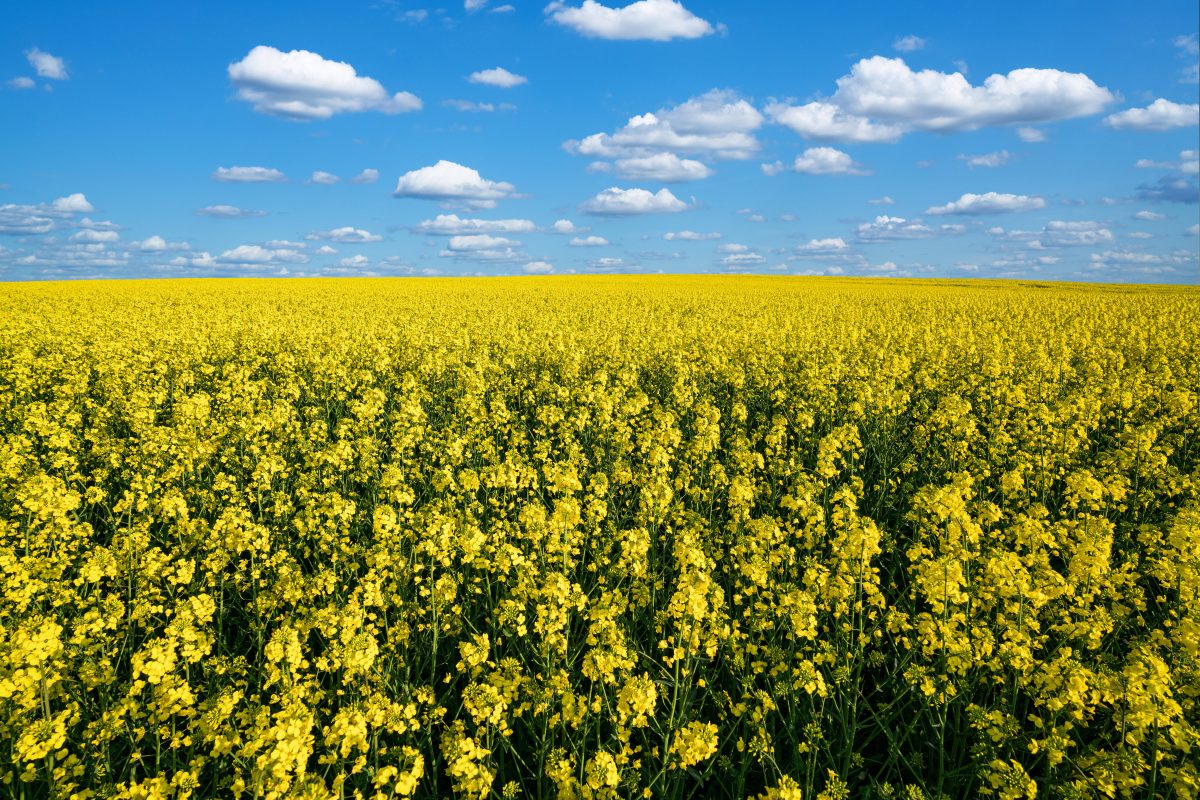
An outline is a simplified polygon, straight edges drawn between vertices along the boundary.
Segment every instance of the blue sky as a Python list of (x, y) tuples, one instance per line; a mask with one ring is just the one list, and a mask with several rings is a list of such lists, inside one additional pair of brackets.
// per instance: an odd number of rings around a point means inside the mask
[(576, 0), (548, 4), (471, 0), (433, 7), (414, 0), (358, 3), (7, 3), (0, 35), (0, 280), (221, 275), (513, 274), (665, 271), (1198, 282), (1198, 12), (1195, 2), (829, 4)]

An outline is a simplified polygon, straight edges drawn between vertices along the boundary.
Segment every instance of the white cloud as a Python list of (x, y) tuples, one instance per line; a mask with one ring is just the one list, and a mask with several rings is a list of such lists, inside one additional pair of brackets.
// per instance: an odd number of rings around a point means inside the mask
[(330, 185), (338, 183), (340, 179), (337, 175), (327, 172), (318, 170), (313, 172), (310, 178), (310, 183), (326, 185)]
[(764, 175), (771, 177), (775, 176), (783, 172), (786, 168), (782, 161), (777, 160), (774, 162), (761, 164), (760, 168)]
[(989, 232), (992, 236), (998, 239), (1021, 242), (1024, 247), (1037, 250), (1047, 247), (1092, 246), (1111, 244), (1115, 242), (1115, 236), (1105, 224), (1097, 221), (1061, 221), (1055, 220), (1048, 223), (1039, 231), (1005, 230), (999, 227), (992, 228)]
[(839, 237), (833, 237), (835, 238), (813, 239), (802, 245), (798, 245), (795, 249), (800, 252), (809, 253), (837, 253), (845, 251), (848, 247), (845, 241)]
[(497, 200), (511, 196), (516, 190), (511, 183), (483, 179), (478, 171), (451, 161), (439, 160), (436, 164), (411, 171), (400, 177), (393, 196), (464, 202), (472, 207), (489, 208), (494, 207)]
[(585, 0), (581, 6), (573, 7), (557, 0), (546, 6), (545, 11), (553, 22), (570, 28), (586, 37), (615, 40), (642, 40), (665, 41), (677, 38), (692, 39), (712, 34), (716, 29), (713, 25), (693, 14), (675, 0), (640, 0), (619, 8), (612, 8), (591, 0)]
[(468, 12), (475, 12), (485, 7), (490, 0), (464, 0), (464, 9)]
[(389, 113), (399, 113), (421, 109), (422, 103), (416, 96), (404, 91), (390, 96), (379, 82), (369, 77), (359, 76), (350, 64), (325, 59), (318, 54), (303, 50), (283, 52), (273, 47), (260, 45), (252, 49), (242, 60), (229, 65), (227, 74), (238, 90), (238, 98), (250, 103), (256, 111), (297, 120), (327, 119), (338, 113), (374, 110)]
[(0, 206), (0, 234), (17, 235), (44, 234), (53, 229), (54, 219), (39, 207), (35, 206), (5, 204)]
[(1162, 221), (1167, 219), (1167, 215), (1150, 211), (1143, 210), (1136, 212), (1132, 217), (1141, 221)]
[(373, 234), (366, 230), (354, 228), (350, 226), (345, 226), (326, 231), (319, 231), (308, 234), (305, 238), (311, 240), (324, 239), (346, 244), (357, 243), (372, 243), (382, 241), (383, 237), (379, 235)]
[(1021, 212), (1043, 208), (1047, 205), (1042, 197), (990, 192), (982, 194), (964, 193), (959, 200), (926, 209), (926, 213), (936, 215), (978, 215)]
[(213, 180), (224, 182), (283, 182), (287, 180), (285, 174), (276, 169), (257, 166), (235, 166), (231, 167), (220, 167), (210, 176)]
[[(307, 263), (309, 259), (307, 255), (294, 249), (286, 248), (268, 248), (257, 245), (241, 245), (225, 251), (215, 259), (208, 258), (208, 253), (201, 253), (192, 261), (193, 265), (200, 266), (210, 265), (214, 261), (221, 264), (241, 265), (245, 266), (266, 265), (284, 263)], [(197, 265), (197, 260), (203, 262)]]
[(359, 174), (347, 181), (353, 184), (371, 184), (376, 182), (379, 177), (379, 170), (371, 168), (367, 168), (362, 170)]
[(626, 189), (611, 187), (601, 192), (583, 204), (582, 210), (592, 215), (612, 215), (617, 216), (653, 213), (673, 213), (685, 210), (689, 206), (672, 194), (669, 190), (664, 188), (655, 193), (640, 188)]
[(870, 199), (866, 202), (873, 205), (891, 205), (895, 203), (892, 197), (886, 195), (879, 198)]
[(59, 198), (53, 201), (50, 207), (54, 211), (63, 214), (86, 213), (94, 211), (94, 209), (83, 193), (75, 193)]
[(877, 217), (871, 222), (858, 225), (856, 231), (858, 239), (865, 242), (922, 239), (928, 239), (940, 235), (954, 235), (962, 233), (965, 229), (963, 225), (943, 225), (936, 229), (918, 220), (910, 220), (900, 217), (882, 215)]
[(1186, 233), (1193, 236), (1200, 235), (1200, 223), (1193, 225), (1186, 229)]
[(365, 267), (369, 265), (369, 259), (365, 256), (360, 254), (340, 259), (337, 263), (339, 267), (355, 269)]
[(584, 227), (582, 228), (575, 225), (571, 220), (563, 219), (559, 219), (553, 224), (552, 228), (554, 233), (565, 235), (569, 235), (586, 232), (591, 229)]
[(1011, 155), (1008, 150), (1001, 150), (995, 152), (983, 154), (971, 155), (958, 155), (959, 159), (965, 161), (968, 167), (982, 167), (993, 168), (1001, 166), (1009, 162)]
[(721, 264), (728, 267), (749, 266), (765, 263), (766, 259), (762, 256), (756, 253), (735, 253), (726, 256), (721, 259)]
[(726, 253), (743, 253), (748, 252), (751, 248), (747, 245), (739, 243), (734, 243), (724, 243), (716, 247), (717, 252)]
[(689, 241), (699, 241), (718, 240), (722, 238), (723, 234), (716, 232), (696, 232), (689, 230), (665, 233), (663, 238), (668, 241), (678, 240)]
[(913, 35), (908, 35), (897, 39), (893, 42), (893, 48), (898, 51), (907, 53), (923, 49), (926, 43), (926, 39)]
[(471, 233), (516, 233), (533, 231), (536, 227), (532, 221), (521, 219), (510, 219), (488, 220), (473, 218), (461, 218), (454, 214), (439, 214), (435, 219), (422, 221), (414, 228), (417, 232), (425, 234), (444, 235)]
[(1138, 231), (1133, 231), (1126, 234), (1127, 238), (1138, 239), (1149, 239), (1154, 238), (1154, 234), (1148, 232)]
[(608, 240), (600, 236), (595, 235), (591, 235), (586, 237), (575, 237), (570, 240), (569, 245), (575, 247), (590, 247), (605, 246), (609, 244)]
[(556, 270), (553, 265), (545, 261), (533, 261), (526, 264), (522, 267), (523, 272), (530, 274), (547, 274), (552, 273)]
[(799, 173), (817, 175), (836, 174), (859, 175), (870, 174), (860, 165), (853, 161), (849, 154), (831, 147), (817, 147), (807, 149), (795, 159), (792, 169)]
[(1200, 124), (1200, 104), (1178, 104), (1160, 97), (1144, 108), (1133, 108), (1110, 115), (1103, 122), (1112, 128), (1122, 130), (1153, 131), (1163, 131), (1175, 128), (1193, 126)]
[(455, 252), (496, 250), (502, 248), (510, 248), (520, 246), (521, 242), (502, 237), (495, 237), (485, 234), (453, 235), (449, 240), (448, 249)]
[(198, 209), (195, 213), (196, 215), (220, 218), (242, 218), (259, 217), (264, 216), (267, 212), (260, 210), (254, 210), (242, 209), (235, 206), (224, 204), (220, 204)]
[(654, 155), (622, 159), (615, 161), (616, 172), (619, 177), (636, 180), (654, 180), (668, 182), (679, 182), (703, 179), (713, 174), (713, 170), (699, 161), (681, 158), (673, 153), (659, 153)]
[(321, 247), (317, 248), (314, 252), (320, 255), (333, 255), (338, 253), (338, 250), (328, 245), (322, 245)]
[(500, 88), (512, 88), (529, 82), (526, 77), (513, 73), (502, 67), (493, 68), (474, 72), (466, 78), (470, 83), (487, 85)]
[(132, 242), (130, 246), (134, 249), (145, 252), (164, 252), (170, 250), (189, 250), (191, 246), (184, 242), (169, 242), (162, 237), (157, 235), (152, 235), (144, 240)]
[(1030, 143), (1038, 143), (1046, 141), (1045, 133), (1036, 128), (1030, 127), (1020, 127), (1017, 131), (1018, 138), (1023, 142)]
[(34, 88), (36, 84), (34, 80), (26, 76), (20, 76), (6, 81), (6, 85), (11, 89), (22, 90), (30, 89)]
[(1047, 122), (1096, 114), (1116, 98), (1107, 89), (1100, 87), (1084, 74), (1048, 69), (1017, 68), (1006, 75), (993, 74), (980, 85), (972, 86), (961, 73), (944, 73), (933, 70), (913, 71), (902, 59), (876, 56), (858, 61), (847, 75), (837, 79), (838, 90), (828, 99), (797, 106), (776, 102), (767, 107), (772, 120), (790, 127), (805, 138), (832, 141), (865, 142), (894, 141), (905, 133), (917, 130), (943, 132), (974, 130), (986, 126)]
[(515, 11), (515, 7), (510, 4), (504, 4), (493, 8), (489, 10), (489, 13), (509, 13)]
[(87, 229), (86, 228), (77, 232), (70, 237), (70, 241), (88, 243), (111, 243), (119, 240), (119, 235), (116, 231)]
[(56, 80), (66, 80), (69, 76), (64, 60), (41, 50), (36, 46), (25, 52), (28, 62), (35, 70), (38, 76)]
[(1179, 153), (1179, 162), (1155, 161), (1148, 159), (1139, 159), (1134, 166), (1143, 169), (1160, 169), (1175, 170), (1185, 175), (1193, 175), (1200, 174), (1200, 154), (1195, 150), (1184, 150)]
[(745, 159), (753, 157), (760, 145), (752, 133), (762, 125), (763, 115), (749, 103), (732, 92), (715, 89), (676, 106), (632, 117), (623, 127), (612, 133), (596, 133), (577, 141), (568, 141), (563, 146), (570, 152), (590, 157), (609, 158), (638, 158), (666, 152), (675, 153), (701, 154), (720, 159)]
[(774, 122), (791, 128), (803, 137), (811, 140), (864, 143), (895, 142), (906, 132), (899, 125), (877, 124), (866, 118), (849, 115), (833, 103), (816, 101), (800, 106), (792, 106), (782, 103), (771, 103), (766, 109), (769, 118)]

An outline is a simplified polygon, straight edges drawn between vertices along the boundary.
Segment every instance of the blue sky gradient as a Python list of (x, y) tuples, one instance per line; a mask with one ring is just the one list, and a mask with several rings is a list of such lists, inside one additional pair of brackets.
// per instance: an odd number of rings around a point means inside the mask
[[(0, 280), (215, 275), (502, 274), (635, 271), (978, 277), (1198, 283), (1198, 9), (1194, 2), (832, 4), (742, 3), (661, 0), (543, 3), (466, 1), (437, 8), (415, 1), (350, 3), (9, 3), (0, 32)], [(651, 112), (671, 138), (595, 153), (573, 144)], [(821, 107), (854, 117), (868, 136), (820, 126), (807, 114)], [(279, 170), (278, 183), (214, 180), (219, 167)], [(508, 87), (468, 79), (496, 67), (525, 80)], [(289, 102), (317, 97), (304, 120), (279, 110)], [(425, 225), (441, 215), (507, 224)], [(295, 51), (307, 51), (311, 69), (297, 79)], [(992, 75), (1009, 76), (1008, 90), (984, 91)], [(216, 206), (240, 209), (241, 217), (196, 213)], [(345, 68), (349, 64), (361, 81), (345, 93)], [(379, 172), (375, 182), (350, 182), (365, 169)], [(339, 177), (332, 185), (311, 180), (317, 170)], [(809, 121), (789, 126), (787, 109)], [(735, 153), (713, 142), (740, 141)]]

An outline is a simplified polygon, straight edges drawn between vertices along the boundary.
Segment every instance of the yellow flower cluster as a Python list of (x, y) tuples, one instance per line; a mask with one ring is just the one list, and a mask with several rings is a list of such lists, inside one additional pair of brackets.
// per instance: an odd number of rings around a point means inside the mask
[(139, 282), (0, 286), (0, 796), (63, 798), (625, 798), (1200, 798), (1200, 293), (1194, 289), (629, 276), (549, 279)]

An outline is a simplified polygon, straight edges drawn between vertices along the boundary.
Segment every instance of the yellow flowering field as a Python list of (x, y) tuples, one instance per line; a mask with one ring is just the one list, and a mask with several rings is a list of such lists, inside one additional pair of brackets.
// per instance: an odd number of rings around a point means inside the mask
[(617, 277), (448, 280), (183, 281), (0, 285), (0, 797), (477, 798), (1197, 798), (1200, 780), (1200, 290), (1175, 288), (729, 277)]

